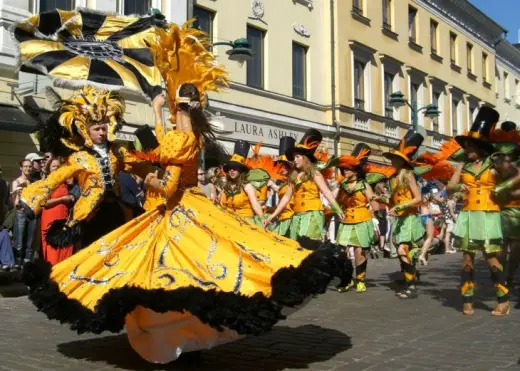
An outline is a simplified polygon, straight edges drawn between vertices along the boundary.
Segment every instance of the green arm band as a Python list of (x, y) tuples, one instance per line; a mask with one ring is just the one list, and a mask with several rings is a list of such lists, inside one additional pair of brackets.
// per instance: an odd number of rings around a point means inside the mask
[(332, 206), (331, 204), (331, 210), (332, 212), (338, 214), (336, 213), (342, 212), (342, 210), (340, 206), (336, 201)]
[(461, 184), (457, 184), (447, 189), (448, 190), (448, 194), (450, 194), (450, 195), (461, 191), (462, 187)]
[(399, 212), (407, 209), (414, 205), (412, 201), (408, 202), (395, 206), (395, 211)]
[(504, 182), (497, 186), (493, 189), (493, 193), (496, 195), (498, 195), (506, 191), (510, 190), (514, 187), (514, 183), (510, 180), (505, 182)]
[(381, 196), (377, 199), (379, 199), (379, 202), (387, 205), (391, 202), (390, 201), (389, 197), (385, 196)]

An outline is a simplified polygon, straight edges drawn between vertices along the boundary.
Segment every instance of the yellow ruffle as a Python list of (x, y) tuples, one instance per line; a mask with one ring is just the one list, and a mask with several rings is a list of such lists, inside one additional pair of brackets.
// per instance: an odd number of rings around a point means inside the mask
[(149, 290), (161, 288), (169, 291), (194, 285), (205, 290), (213, 289), (242, 294), (250, 296), (258, 292), (270, 297), (271, 291), (270, 281), (274, 273), (283, 267), (298, 266), (311, 253), (300, 248), (296, 242), (269, 232), (215, 206), (196, 187), (178, 194), (176, 206), (165, 211), (163, 207), (158, 207), (131, 221), (70, 258), (53, 267), (51, 279), (59, 284), (59, 288), (68, 298), (77, 300), (84, 306), (93, 310), (99, 300), (111, 289), (129, 285)]

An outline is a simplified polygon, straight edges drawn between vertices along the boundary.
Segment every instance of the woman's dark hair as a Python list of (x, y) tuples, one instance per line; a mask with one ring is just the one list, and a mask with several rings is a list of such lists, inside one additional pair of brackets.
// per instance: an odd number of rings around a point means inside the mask
[(215, 133), (217, 131), (209, 122), (203, 111), (200, 94), (196, 87), (191, 84), (183, 84), (180, 88), (179, 93), (179, 97), (188, 98), (190, 99), (190, 103), (181, 103), (177, 105), (179, 109), (189, 114), (192, 122), (192, 127), (193, 131), (197, 137), (203, 136), (206, 144), (217, 141)]

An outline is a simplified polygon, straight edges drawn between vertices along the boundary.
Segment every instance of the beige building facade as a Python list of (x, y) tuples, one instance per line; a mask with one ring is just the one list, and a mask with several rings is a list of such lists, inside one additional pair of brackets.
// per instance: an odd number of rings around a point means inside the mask
[(501, 121), (510, 121), (515, 122), (520, 128), (520, 50), (509, 42), (505, 40), (497, 45), (496, 50), (496, 57), (497, 61), (495, 69), (496, 105), (501, 117)]
[[(331, 13), (330, 1), (312, 0), (58, 0), (67, 7), (84, 6), (104, 11), (113, 11), (130, 14), (143, 12), (150, 7), (158, 8), (170, 20), (180, 24), (192, 16), (197, 18), (196, 26), (208, 32), (213, 42), (230, 42), (239, 38), (248, 38), (255, 56), (252, 61), (241, 64), (227, 59), (228, 46), (216, 46), (212, 49), (229, 71), (232, 82), (226, 92), (210, 95), (208, 111), (214, 124), (221, 129), (220, 139), (230, 153), (235, 139), (245, 139), (253, 143), (263, 141), (263, 152), (276, 154), (280, 136), (289, 135), (299, 140), (307, 128), (316, 128), (324, 134), (324, 146), (339, 153), (347, 152), (358, 140), (372, 145), (375, 160), (384, 161), (381, 153), (396, 144), (412, 123), (411, 111), (406, 107), (396, 109), (388, 106), (388, 94), (400, 91), (420, 108), (431, 103), (439, 105), (441, 116), (433, 121), (419, 116), (418, 124), (425, 129), (427, 147), (436, 148), (448, 136), (468, 129), (477, 108), (485, 104), (497, 106), (495, 74), (496, 65), (495, 46), (505, 33), (502, 28), (464, 0), (336, 0)], [(0, 16), (3, 22), (0, 44), (0, 103), (44, 118), (48, 108), (40, 92), (50, 82), (46, 77), (15, 73), (15, 49), (6, 29), (16, 20), (42, 10), (52, 2), (44, 0), (0, 0)], [(3, 124), (0, 115), (0, 161), (8, 178), (17, 173), (17, 163), (24, 154), (37, 149), (37, 145), (29, 134), (32, 123), (28, 117), (25, 128), (15, 123)], [(137, 97), (128, 95), (126, 124), (119, 136), (120, 141), (134, 141), (133, 131), (141, 124), (153, 124), (152, 112), (149, 104)]]
[(339, 19), (337, 31), (338, 46), (337, 53), (337, 64), (340, 110), (339, 119), (342, 125), (351, 127), (353, 137), (370, 142), (365, 133), (378, 137), (370, 141), (383, 152), (389, 144), (401, 138), (412, 123), (412, 113), (408, 107), (394, 108), (389, 105), (388, 95), (399, 90), (411, 104), (420, 108), (430, 104), (436, 104), (441, 112), (437, 119), (429, 120), (419, 113), (418, 125), (426, 130), (425, 146), (437, 148), (445, 138), (468, 129), (478, 108), (485, 104), (495, 106), (496, 102), (493, 73), (495, 64), (494, 42), (499, 41), (505, 30), (465, 1), (409, 0), (350, 0), (339, 2), (336, 13)]

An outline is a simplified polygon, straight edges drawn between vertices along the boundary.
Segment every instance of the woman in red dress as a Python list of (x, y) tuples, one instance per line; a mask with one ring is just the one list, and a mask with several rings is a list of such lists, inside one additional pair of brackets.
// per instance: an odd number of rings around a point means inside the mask
[[(74, 197), (69, 194), (68, 188), (67, 184), (61, 184), (51, 195), (45, 206), (45, 207), (41, 214), (42, 251), (43, 259), (50, 263), (52, 265), (54, 265), (73, 255), (73, 245), (67, 246), (62, 248), (56, 249), (49, 245), (46, 241), (45, 235), (49, 227), (53, 221), (61, 219), (68, 219), (69, 207), (74, 201)], [(61, 167), (62, 161), (59, 157), (52, 160), (50, 167), (50, 173)]]

